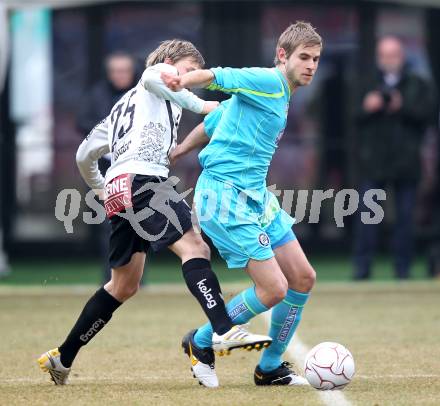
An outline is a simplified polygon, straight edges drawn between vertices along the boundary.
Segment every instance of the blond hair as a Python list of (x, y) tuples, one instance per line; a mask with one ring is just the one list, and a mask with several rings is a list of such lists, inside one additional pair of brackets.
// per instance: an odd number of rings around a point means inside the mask
[(202, 68), (204, 66), (205, 62), (202, 55), (192, 43), (188, 41), (177, 39), (162, 41), (159, 46), (153, 51), (149, 54), (146, 60), (146, 67), (148, 67), (159, 63), (163, 63), (167, 57), (174, 63), (175, 63), (182, 59), (187, 57), (191, 57)]
[(281, 63), (278, 57), (278, 49), (283, 48), (286, 52), (286, 56), (288, 59), (299, 45), (312, 46), (320, 45), (321, 49), (323, 45), (321, 36), (316, 32), (314, 27), (309, 23), (302, 21), (298, 21), (294, 24), (291, 24), (280, 36), (278, 40), (274, 62), (276, 66)]

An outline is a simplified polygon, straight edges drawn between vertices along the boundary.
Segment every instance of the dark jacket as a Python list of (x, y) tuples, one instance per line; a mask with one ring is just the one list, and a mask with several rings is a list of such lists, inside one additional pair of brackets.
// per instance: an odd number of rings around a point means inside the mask
[(404, 69), (400, 80), (395, 87), (401, 94), (403, 100), (402, 109), (394, 113), (387, 113), (382, 111), (371, 114), (364, 111), (362, 105), (365, 95), (372, 90), (378, 90), (385, 94), (390, 91), (385, 85), (382, 74), (378, 73), (375, 80), (365, 86), (359, 105), (357, 121), (358, 129), (357, 152), (358, 172), (361, 181), (370, 180), (381, 182), (404, 180), (411, 182), (417, 182), (420, 176), (420, 147), (427, 126), (433, 114), (434, 104), (432, 88), (424, 79)]
[[(129, 89), (135, 85), (135, 82), (129, 88), (120, 90), (115, 88), (108, 80), (103, 80), (92, 87), (91, 91), (83, 97), (82, 103), (79, 109), (77, 119), (77, 127), (80, 133), (81, 137), (85, 138), (90, 131), (102, 120), (109, 115), (112, 108), (117, 102)], [(98, 161), (98, 165), (101, 172), (104, 176), (110, 165), (110, 160), (102, 158)]]
[(135, 82), (129, 88), (120, 90), (115, 88), (107, 79), (98, 83), (92, 87), (89, 93), (84, 95), (78, 111), (77, 122), (77, 127), (81, 134), (84, 139), (97, 123), (98, 124), (102, 120), (110, 113), (111, 109), (116, 103), (129, 89), (135, 85)]

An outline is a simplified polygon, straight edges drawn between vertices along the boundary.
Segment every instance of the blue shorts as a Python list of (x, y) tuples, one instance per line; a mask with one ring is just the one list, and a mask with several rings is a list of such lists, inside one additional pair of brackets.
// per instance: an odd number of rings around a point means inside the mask
[(196, 213), (202, 230), (208, 235), (224, 260), (227, 262), (228, 268), (245, 268), (250, 259), (265, 260), (274, 257), (274, 249), (296, 238), (291, 228), (295, 220), (283, 210), (279, 209), (270, 224), (263, 227), (261, 223), (261, 218), (265, 208), (263, 203), (256, 201), (243, 192), (224, 182), (215, 179), (203, 172), (199, 178), (196, 187), (194, 200)]

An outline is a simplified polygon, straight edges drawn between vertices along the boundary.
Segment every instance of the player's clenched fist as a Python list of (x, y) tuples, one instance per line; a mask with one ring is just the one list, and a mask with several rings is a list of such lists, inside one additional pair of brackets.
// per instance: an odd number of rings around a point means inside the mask
[(183, 87), (181, 84), (181, 79), (182, 78), (177, 75), (170, 73), (166, 72), (162, 72), (161, 74), (161, 78), (167, 87), (174, 91), (179, 91), (183, 89)]

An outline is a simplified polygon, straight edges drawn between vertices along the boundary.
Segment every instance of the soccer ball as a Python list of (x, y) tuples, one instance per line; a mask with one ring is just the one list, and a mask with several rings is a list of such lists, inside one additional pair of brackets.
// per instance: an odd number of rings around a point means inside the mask
[(327, 390), (342, 389), (349, 384), (353, 377), (355, 372), (355, 366), (353, 356), (343, 345), (333, 342), (323, 342), (312, 348), (308, 353), (305, 360), (305, 376), (310, 385), (319, 390)]

